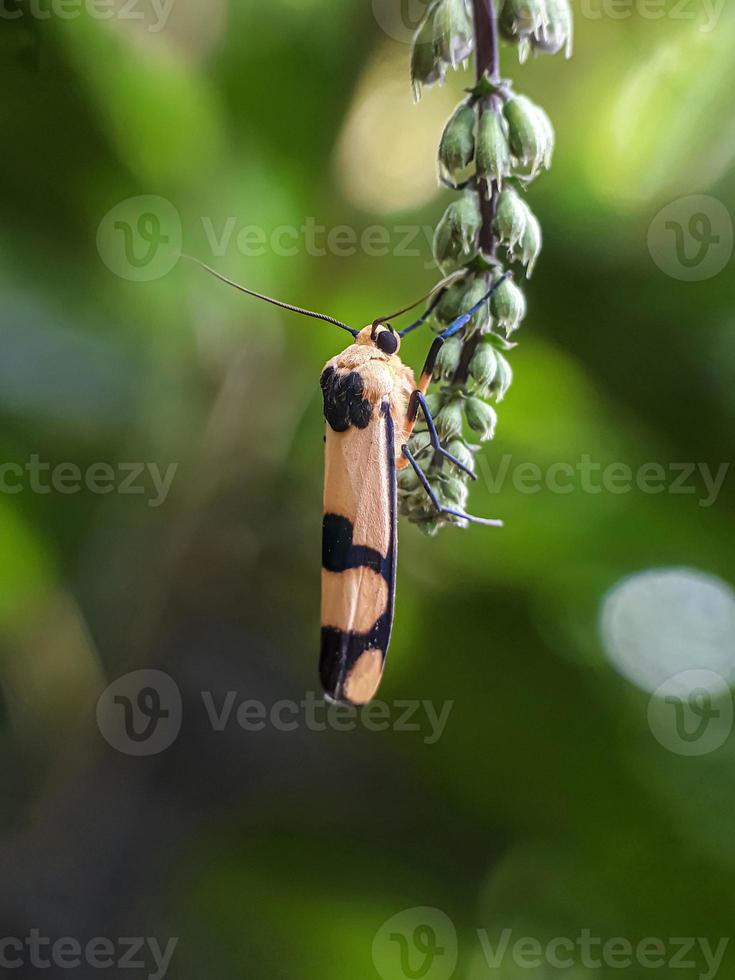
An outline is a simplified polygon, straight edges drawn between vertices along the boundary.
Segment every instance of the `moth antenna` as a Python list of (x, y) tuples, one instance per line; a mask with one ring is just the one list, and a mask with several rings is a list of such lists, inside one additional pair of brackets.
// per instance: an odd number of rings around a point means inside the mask
[(376, 326), (380, 324), (396, 318), (420, 305), (432, 297), (437, 290), (441, 289), (444, 284), (441, 283), (436, 286), (428, 293), (410, 305), (389, 315), (376, 318), (373, 322), (373, 326)]
[(213, 276), (221, 281), (246, 294), (264, 301), (283, 309), (333, 324), (349, 332), (353, 337), (357, 336), (358, 331), (350, 327), (341, 321), (328, 315), (308, 310), (304, 308), (281, 301), (245, 287), (221, 274), (195, 257), (182, 253), (182, 257), (192, 261)]
[(426, 301), (430, 301), (429, 305), (420, 318), (409, 326), (398, 332), (401, 337), (412, 331), (425, 322), (443, 297), (450, 285), (462, 277), (463, 273), (459, 271), (448, 276), (437, 284), (424, 296), (412, 304), (386, 317), (377, 318), (373, 323), (373, 327), (408, 312)]

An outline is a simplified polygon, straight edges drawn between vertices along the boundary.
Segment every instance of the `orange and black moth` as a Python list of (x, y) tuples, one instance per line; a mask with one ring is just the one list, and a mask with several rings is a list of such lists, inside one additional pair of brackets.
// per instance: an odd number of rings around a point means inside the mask
[(326, 423), (322, 545), (321, 651), (318, 671), (327, 698), (354, 705), (366, 704), (375, 695), (383, 673), (394, 618), (397, 550), (397, 472), (410, 465), (437, 512), (496, 527), (503, 522), (475, 517), (441, 504), (408, 443), (420, 411), (425, 419), (433, 451), (475, 478), (441, 443), (425, 397), (439, 351), (447, 339), (462, 330), (503, 280), (496, 281), (484, 297), (434, 339), (417, 384), (412, 370), (399, 357), (401, 338), (425, 322), (444, 293), (440, 287), (420, 318), (398, 333), (389, 322), (412, 308), (376, 320), (358, 332), (335, 318), (277, 301), (233, 282), (205, 266), (209, 272), (244, 292), (280, 307), (337, 325), (353, 335), (353, 343), (326, 363), (320, 378)]

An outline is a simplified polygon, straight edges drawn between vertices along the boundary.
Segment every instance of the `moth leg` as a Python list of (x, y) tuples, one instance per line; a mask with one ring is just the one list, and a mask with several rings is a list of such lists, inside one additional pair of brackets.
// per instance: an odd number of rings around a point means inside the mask
[(512, 277), (512, 273), (507, 272), (495, 282), (486, 293), (470, 310), (456, 318), (454, 322), (441, 333), (437, 339), (444, 341), (458, 333), (482, 307), (505, 280)]
[[(441, 445), (440, 439), (430, 410), (424, 395), (418, 390), (412, 394), (412, 399), (415, 398), (422, 411), (427, 424), (431, 444), (435, 452), (452, 463), (468, 475), (472, 480), (476, 480), (477, 478), (470, 468), (466, 466), (457, 458)], [(409, 406), (409, 415), (412, 409)]]
[[(406, 440), (411, 436), (416, 423), (420, 397), (423, 400), (431, 381), (437, 356), (444, 343), (443, 335), (439, 335), (434, 339), (422, 371), (417, 387), (410, 396), (404, 427), (404, 433)], [(430, 432), (433, 424), (427, 409), (424, 410)], [(406, 464), (401, 465), (399, 460), (398, 467), (403, 468)]]
[(402, 449), (402, 453), (415, 472), (423, 488), (439, 514), (447, 514), (475, 523), (487, 526), (502, 527), (504, 523), (500, 520), (480, 518), (465, 513), (442, 505), (423, 471), (408, 447), (404, 445)]
[(447, 291), (446, 285), (438, 291), (422, 315), (410, 325), (399, 332), (399, 336), (403, 337), (419, 327), (428, 319)]
[[(460, 331), (479, 310), (492, 294), (512, 273), (507, 273), (496, 281), (481, 300), (477, 303), (466, 313), (461, 315), (448, 327), (434, 339), (423, 367), (417, 388), (418, 393), (425, 395), (429, 387), (438, 355), (445, 341)], [(417, 393), (415, 391), (409, 403), (405, 429), (406, 437), (410, 436), (415, 424), (418, 405)]]

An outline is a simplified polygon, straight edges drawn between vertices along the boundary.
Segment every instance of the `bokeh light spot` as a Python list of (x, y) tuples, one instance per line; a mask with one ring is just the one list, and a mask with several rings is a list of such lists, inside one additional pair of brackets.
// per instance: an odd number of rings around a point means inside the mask
[(617, 670), (643, 690), (653, 693), (674, 674), (689, 670), (708, 670), (721, 677), (723, 690), (735, 680), (735, 592), (721, 579), (694, 569), (681, 568), (648, 570), (623, 579), (608, 592), (603, 601), (600, 620), (601, 637), (608, 657)]
[(458, 94), (450, 87), (434, 89), (416, 106), (412, 100), (405, 57), (405, 47), (391, 42), (383, 46), (368, 66), (360, 82), (338, 142), (337, 151), (337, 171), (344, 194), (356, 206), (375, 213), (388, 213), (420, 207), (430, 202), (439, 192), (436, 164), (438, 134), (456, 104)]

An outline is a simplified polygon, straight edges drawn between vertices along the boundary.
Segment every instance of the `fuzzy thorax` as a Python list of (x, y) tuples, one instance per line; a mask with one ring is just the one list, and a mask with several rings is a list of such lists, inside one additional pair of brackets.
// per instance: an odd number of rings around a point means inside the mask
[[(359, 332), (353, 344), (327, 362), (325, 369), (332, 368), (339, 373), (357, 372), (363, 380), (364, 388), (363, 397), (369, 400), (373, 406), (379, 406), (381, 402), (387, 400), (391, 408), (391, 412), (399, 437), (404, 426), (410, 397), (416, 386), (415, 376), (411, 368), (403, 364), (398, 354), (389, 355), (379, 349), (374, 341), (375, 332), (373, 326), (368, 326)], [(387, 328), (377, 327), (378, 331)]]

